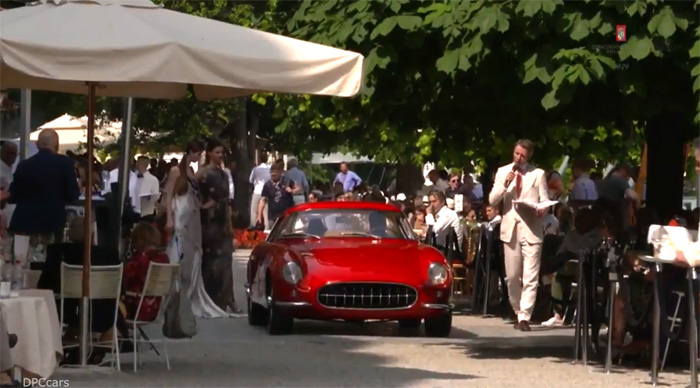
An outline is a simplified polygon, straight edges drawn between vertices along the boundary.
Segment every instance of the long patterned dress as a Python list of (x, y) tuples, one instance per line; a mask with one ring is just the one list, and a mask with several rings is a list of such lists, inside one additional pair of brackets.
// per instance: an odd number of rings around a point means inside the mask
[(207, 171), (200, 186), (200, 193), (204, 204), (214, 200), (214, 205), (207, 209), (203, 209), (201, 214), (203, 251), (202, 270), (206, 292), (219, 308), (225, 311), (229, 308), (233, 312), (237, 312), (233, 291), (232, 257), (234, 248), (230, 224), (229, 193), (228, 176), (221, 168), (207, 167)]
[(187, 194), (174, 196), (172, 203), (174, 218), (174, 230), (168, 246), (168, 254), (170, 261), (181, 265), (181, 287), (186, 290), (191, 300), (193, 313), (197, 318), (215, 318), (228, 316), (224, 310), (218, 307), (206, 293), (202, 276), (202, 230), (200, 216), (200, 204), (196, 181), (190, 179)]

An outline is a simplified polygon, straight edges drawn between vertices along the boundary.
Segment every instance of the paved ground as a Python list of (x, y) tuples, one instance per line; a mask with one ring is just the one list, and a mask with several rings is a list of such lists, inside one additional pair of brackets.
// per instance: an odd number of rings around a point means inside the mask
[[(649, 380), (647, 370), (618, 369), (608, 376), (597, 366), (571, 365), (573, 333), (570, 329), (545, 330), (540, 328), (526, 334), (516, 332), (500, 318), (487, 319), (462, 315), (455, 317), (452, 337), (445, 339), (428, 339), (417, 333), (400, 333), (396, 324), (386, 323), (360, 325), (298, 322), (294, 336), (270, 337), (260, 329), (249, 327), (245, 318), (199, 321), (200, 332), (192, 341), (170, 344), (172, 370), (168, 371), (163, 363), (151, 352), (144, 357), (144, 364), (137, 374), (132, 373), (132, 355), (123, 356), (123, 372), (59, 370), (55, 377), (69, 379), (71, 387), (513, 387), (521, 388), (572, 387), (647, 387)], [(242, 251), (236, 261), (237, 301), (245, 301), (242, 289), (246, 256)], [(662, 383), (682, 387), (688, 384), (685, 373), (663, 372)], [(156, 336), (160, 328), (153, 328), (150, 332)]]

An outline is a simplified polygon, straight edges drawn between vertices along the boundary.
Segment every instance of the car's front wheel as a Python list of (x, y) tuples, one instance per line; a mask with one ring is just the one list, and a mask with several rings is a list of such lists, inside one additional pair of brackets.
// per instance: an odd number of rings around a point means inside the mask
[(425, 332), (427, 336), (432, 337), (448, 337), (451, 331), (452, 323), (452, 316), (451, 312), (447, 312), (430, 318), (425, 318)]
[(252, 326), (261, 326), (265, 324), (267, 319), (267, 313), (264, 307), (256, 303), (251, 300), (250, 296), (247, 297), (248, 317), (248, 323)]
[(270, 335), (279, 335), (290, 334), (293, 330), (293, 318), (288, 315), (283, 313), (279, 307), (275, 303), (274, 291), (271, 288), (268, 295), (267, 326), (267, 330)]

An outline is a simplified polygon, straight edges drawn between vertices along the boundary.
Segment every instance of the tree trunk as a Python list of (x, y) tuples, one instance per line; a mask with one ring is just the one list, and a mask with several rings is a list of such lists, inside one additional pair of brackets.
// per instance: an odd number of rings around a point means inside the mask
[(250, 217), (250, 201), (251, 197), (250, 192), (249, 176), (253, 167), (253, 160), (250, 155), (251, 151), (249, 147), (249, 143), (247, 123), (247, 112), (246, 99), (238, 99), (241, 106), (241, 113), (239, 118), (233, 126), (233, 135), (232, 139), (233, 153), (236, 163), (235, 182), (235, 190), (234, 205), (238, 215), (235, 222), (234, 227), (239, 228), (244, 228), (248, 226)]
[(656, 211), (662, 223), (667, 223), (674, 214), (682, 208), (684, 182), (686, 142), (697, 134), (692, 134), (692, 125), (681, 121), (677, 115), (663, 114), (649, 121), (646, 128), (646, 138), (648, 150), (647, 171), (646, 206)]

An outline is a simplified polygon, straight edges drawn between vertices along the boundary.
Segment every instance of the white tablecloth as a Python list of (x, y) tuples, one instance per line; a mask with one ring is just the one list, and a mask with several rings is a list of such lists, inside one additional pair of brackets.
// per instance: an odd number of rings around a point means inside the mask
[(62, 356), (61, 329), (53, 293), (48, 290), (23, 290), (18, 297), (6, 299), (0, 299), (0, 305), (10, 333), (18, 334), (18, 344), (11, 350), (12, 358), (16, 366), (41, 377), (47, 378), (51, 376), (58, 365), (58, 361)]

